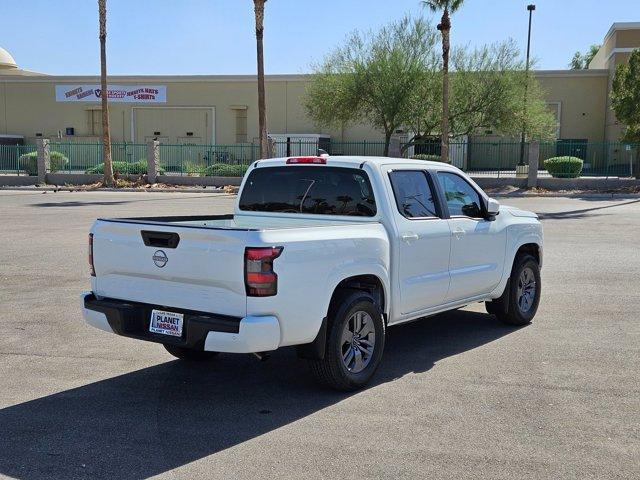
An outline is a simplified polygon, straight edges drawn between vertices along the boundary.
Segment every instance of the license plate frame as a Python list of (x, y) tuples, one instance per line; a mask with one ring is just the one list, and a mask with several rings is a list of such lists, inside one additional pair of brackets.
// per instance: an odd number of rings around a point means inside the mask
[(184, 328), (184, 314), (180, 313), (156, 309), (152, 309), (149, 325), (149, 331), (152, 333), (178, 338), (182, 337)]

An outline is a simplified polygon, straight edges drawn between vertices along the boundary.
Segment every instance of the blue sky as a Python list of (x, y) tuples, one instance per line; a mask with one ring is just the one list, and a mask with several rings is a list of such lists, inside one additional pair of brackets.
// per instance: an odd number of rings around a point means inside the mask
[[(255, 74), (255, 50), (252, 0), (108, 0), (108, 62), (110, 74)], [(347, 33), (355, 29), (375, 28), (406, 13), (430, 15), (417, 0), (268, 0), (265, 27), (265, 64), (267, 73), (301, 73), (310, 71), (310, 65), (342, 41)], [(11, 52), (22, 68), (53, 74), (99, 74), (99, 46), (97, 36), (97, 0), (0, 0), (0, 45)], [(537, 7), (533, 20), (532, 53), (538, 60), (538, 67), (545, 69), (564, 69), (574, 52), (587, 49), (590, 44), (601, 42), (611, 23), (618, 21), (640, 21), (640, 6), (637, 0), (533, 0)], [(452, 44), (479, 44), (495, 42), (512, 36), (524, 49), (526, 42), (527, 15), (526, 6), (532, 0), (466, 0), (465, 6), (453, 17)]]

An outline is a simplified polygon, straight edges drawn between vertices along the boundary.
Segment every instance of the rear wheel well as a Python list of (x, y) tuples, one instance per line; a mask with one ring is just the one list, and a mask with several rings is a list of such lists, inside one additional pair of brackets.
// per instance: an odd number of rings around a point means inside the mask
[(313, 359), (323, 359), (325, 354), (326, 345), (329, 328), (329, 322), (344, 300), (348, 295), (354, 291), (362, 291), (368, 293), (372, 298), (376, 305), (383, 314), (383, 318), (386, 325), (387, 317), (384, 311), (386, 302), (383, 284), (377, 276), (373, 275), (360, 275), (347, 278), (343, 280), (337, 285), (332, 294), (326, 317), (324, 318), (319, 332), (314, 341), (308, 344), (300, 345), (296, 347), (298, 356), (302, 358)]
[(373, 298), (380, 311), (384, 314), (385, 308), (385, 299), (384, 288), (379, 278), (374, 275), (358, 275), (342, 280), (335, 288), (330, 302), (328, 314), (330, 315), (335, 308), (341, 297), (341, 293), (345, 290), (360, 290), (369, 293)]
[(528, 254), (533, 256), (536, 260), (539, 265), (541, 260), (540, 255), (540, 249), (538, 244), (532, 243), (528, 243), (520, 246), (516, 254), (515, 258), (523, 254)]

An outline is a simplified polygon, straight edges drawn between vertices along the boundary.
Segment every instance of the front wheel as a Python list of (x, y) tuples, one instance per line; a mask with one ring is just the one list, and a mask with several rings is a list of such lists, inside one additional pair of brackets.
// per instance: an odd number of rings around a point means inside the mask
[(168, 353), (179, 359), (189, 361), (204, 361), (209, 360), (219, 354), (217, 352), (213, 352), (209, 351), (199, 350), (171, 345), (163, 344)]
[(371, 296), (365, 292), (355, 291), (347, 291), (342, 294), (330, 315), (328, 336), (324, 359), (318, 360), (310, 360), (311, 372), (319, 383), (338, 390), (349, 391), (358, 389), (366, 385), (376, 371), (382, 356), (385, 342), (385, 327), (382, 314)]
[(492, 308), (488, 302), (487, 306), (487, 311), (496, 315), (498, 319), (507, 324), (520, 326), (530, 323), (533, 319), (537, 311), (540, 299), (541, 287), (541, 283), (540, 270), (538, 262), (533, 256), (526, 254), (517, 257), (513, 266), (508, 289), (504, 295), (508, 295), (508, 308), (506, 313), (500, 304), (496, 304), (497, 309)]

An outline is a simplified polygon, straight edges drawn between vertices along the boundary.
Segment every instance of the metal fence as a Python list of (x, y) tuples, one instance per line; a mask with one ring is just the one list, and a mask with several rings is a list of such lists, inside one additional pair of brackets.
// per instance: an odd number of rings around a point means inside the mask
[(167, 174), (188, 175), (211, 175), (234, 176), (234, 172), (241, 176), (246, 172), (246, 167), (259, 157), (259, 146), (252, 144), (218, 145), (177, 145), (159, 144), (159, 166), (161, 171)]
[[(50, 159), (51, 157), (49, 172), (54, 173), (103, 173), (103, 167), (102, 160), (103, 148), (101, 143), (57, 142), (50, 142)], [(111, 143), (111, 151), (114, 170), (120, 173), (139, 173), (141, 162), (146, 164), (146, 144)]]
[(274, 149), (274, 153), (275, 157), (285, 157), (296, 156), (317, 155), (320, 149), (331, 155), (375, 156), (383, 156), (385, 149), (385, 141), (360, 141), (342, 142), (321, 140), (303, 139), (292, 139), (288, 141), (281, 141), (275, 142)]
[[(615, 142), (593, 142), (560, 140), (553, 142), (540, 142), (538, 166), (538, 175), (542, 177), (546, 176), (571, 177), (577, 176), (608, 177), (627, 177), (633, 175), (633, 165), (637, 157), (638, 145)], [(518, 165), (525, 165), (525, 172), (529, 164), (529, 144), (518, 142), (485, 142), (471, 141), (460, 148), (466, 148), (465, 161), (461, 168), (472, 174), (495, 176), (512, 176), (517, 174)], [(566, 158), (569, 157), (582, 161), (581, 167), (579, 161)]]
[[(618, 142), (594, 142), (561, 140), (540, 143), (538, 170), (540, 176), (587, 176), (620, 177), (632, 176), (640, 145), (626, 144)], [(227, 176), (242, 176), (248, 165), (259, 158), (259, 146), (253, 143), (228, 145), (180, 145), (159, 144), (159, 174), (198, 176), (206, 175)], [(450, 161), (454, 165), (476, 176), (508, 177), (526, 173), (529, 163), (529, 144), (502, 140), (492, 141), (471, 139), (467, 141), (451, 141), (449, 151)], [(57, 142), (50, 143), (50, 172), (67, 173), (103, 173), (102, 143)], [(321, 150), (333, 155), (383, 156), (385, 148), (384, 141), (335, 142), (327, 140), (295, 139), (274, 144), (275, 157), (315, 155)], [(0, 145), (0, 174), (37, 175), (36, 145)], [(112, 143), (112, 157), (114, 170), (120, 174), (144, 174), (147, 170), (147, 144)], [(440, 152), (439, 142), (417, 145), (405, 144), (401, 146), (401, 155), (406, 158), (418, 157), (429, 160), (438, 160)], [(547, 162), (554, 157), (575, 157), (581, 161), (561, 159)]]
[(35, 145), (0, 145), (0, 174), (7, 175), (37, 175), (37, 154)]

